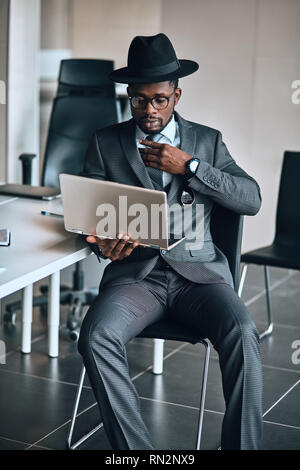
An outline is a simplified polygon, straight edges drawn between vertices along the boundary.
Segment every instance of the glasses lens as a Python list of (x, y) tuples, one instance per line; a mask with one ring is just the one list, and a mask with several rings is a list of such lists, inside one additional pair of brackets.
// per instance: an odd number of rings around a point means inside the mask
[(159, 110), (164, 109), (168, 106), (168, 102), (169, 102), (168, 98), (164, 97), (157, 97), (152, 100), (152, 105), (153, 103), (154, 108)]
[(132, 107), (135, 108), (144, 108), (145, 106), (145, 99), (144, 99), (140, 97), (131, 97), (130, 99)]
[(169, 98), (165, 97), (158, 97), (151, 99), (148, 100), (142, 97), (130, 97), (130, 101), (133, 108), (139, 109), (143, 109), (146, 107), (148, 102), (151, 101), (152, 106), (157, 110), (161, 110), (167, 108), (169, 102)]
[(194, 201), (194, 194), (192, 190), (186, 188), (182, 190), (181, 199), (181, 204), (184, 205), (189, 205), (193, 203)]

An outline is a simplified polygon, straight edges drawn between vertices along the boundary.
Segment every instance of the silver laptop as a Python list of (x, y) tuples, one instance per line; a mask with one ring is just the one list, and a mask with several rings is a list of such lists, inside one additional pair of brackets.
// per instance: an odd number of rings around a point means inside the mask
[(185, 238), (171, 238), (168, 232), (169, 225), (168, 216), (167, 196), (165, 192), (107, 181), (66, 174), (59, 174), (63, 208), (65, 229), (71, 232), (88, 235), (96, 235), (100, 238), (116, 238), (117, 233), (130, 234), (132, 239), (139, 239), (140, 245), (160, 249), (170, 250)]

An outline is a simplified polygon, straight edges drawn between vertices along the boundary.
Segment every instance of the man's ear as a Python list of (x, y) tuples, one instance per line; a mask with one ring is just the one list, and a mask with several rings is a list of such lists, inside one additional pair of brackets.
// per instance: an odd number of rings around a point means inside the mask
[(182, 89), (181, 88), (177, 88), (175, 91), (175, 104), (176, 106), (179, 101), (181, 97), (182, 91)]

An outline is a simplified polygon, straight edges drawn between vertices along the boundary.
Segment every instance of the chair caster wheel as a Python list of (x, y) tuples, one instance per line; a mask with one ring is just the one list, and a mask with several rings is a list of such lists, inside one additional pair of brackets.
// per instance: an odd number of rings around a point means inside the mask
[(79, 331), (75, 330), (74, 330), (72, 331), (71, 331), (69, 335), (70, 339), (74, 342), (77, 342), (79, 338)]
[(78, 326), (78, 322), (76, 320), (72, 319), (68, 319), (67, 322), (67, 327), (71, 332), (75, 330)]
[(3, 322), (7, 324), (16, 325), (16, 313), (6, 312), (5, 312), (3, 316)]

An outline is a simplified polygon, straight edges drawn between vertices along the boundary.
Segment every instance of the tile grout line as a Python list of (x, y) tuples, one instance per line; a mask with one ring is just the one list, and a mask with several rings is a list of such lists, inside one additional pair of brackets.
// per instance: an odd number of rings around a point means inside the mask
[(262, 367), (272, 369), (286, 372), (290, 372), (299, 374), (299, 370), (286, 368), (282, 367), (279, 367), (266, 364), (262, 364)]
[(293, 429), (300, 430), (300, 427), (286, 424), (275, 422), (267, 420), (263, 420), (264, 423), (275, 425), (283, 427), (285, 427)]
[[(299, 330), (300, 332), (300, 326), (285, 324), (278, 323), (274, 321), (273, 320), (274, 327), (279, 328), (294, 330)], [(265, 325), (265, 322), (264, 322), (260, 320), (256, 320), (256, 324), (259, 325)]]
[[(152, 402), (163, 404), (170, 405), (178, 407), (186, 408), (199, 411), (199, 407), (177, 403), (170, 402), (162, 400), (146, 397), (139, 396), (140, 399), (147, 401), (154, 401)], [(205, 411), (213, 413), (220, 414), (224, 415), (224, 412), (214, 410), (206, 409), (205, 407)]]
[(276, 401), (263, 415), (264, 418), (279, 402), (292, 390), (300, 383), (300, 379), (291, 387)]
[[(32, 374), (28, 374), (11, 370), (7, 369), (3, 371), (11, 374), (18, 375), (19, 375), (36, 379), (44, 380), (45, 381), (52, 382), (64, 385), (68, 385), (77, 387), (79, 383), (75, 383), (58, 380), (51, 378), (48, 377), (38, 376)], [(83, 388), (88, 390), (92, 390), (92, 388), (90, 386), (84, 385)]]
[[(29, 446), (30, 444), (30, 443), (22, 441), (15, 439), (10, 438), (3, 436), (0, 435), (0, 439), (5, 440), (7, 441), (16, 443), (21, 444), (25, 446)], [(43, 448), (47, 449), (46, 447)], [(41, 445), (40, 447), (42, 447)]]

